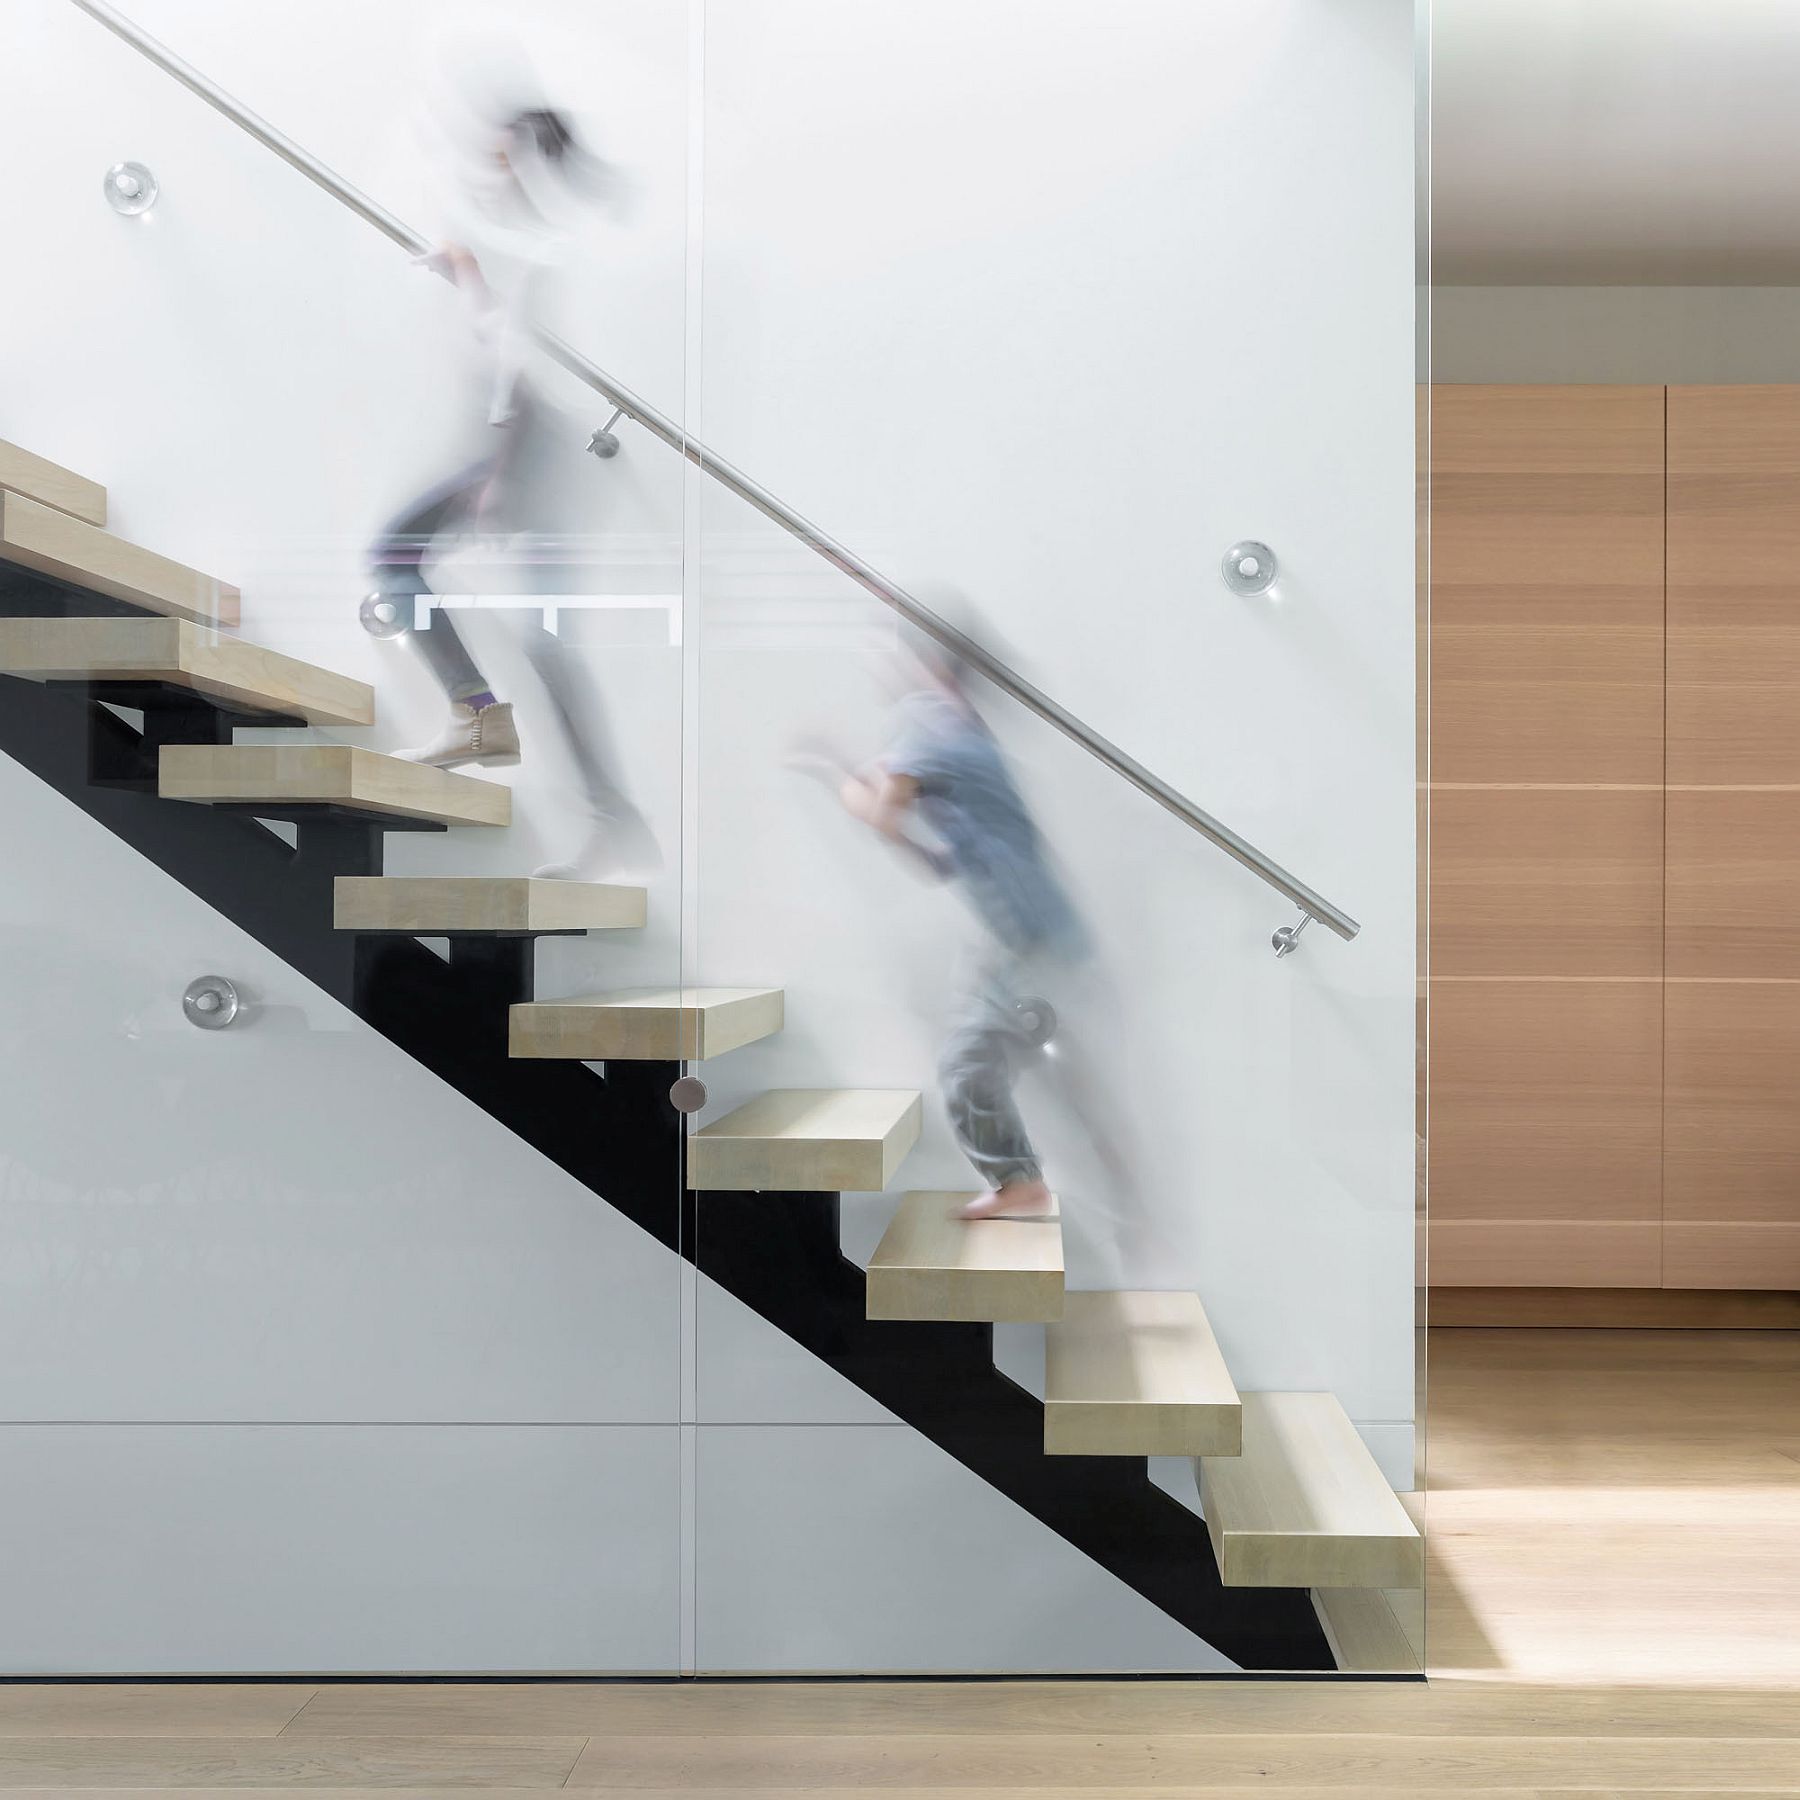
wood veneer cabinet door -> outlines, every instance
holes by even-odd
[[[1686,1289],[1800,1289],[1800,1143],[1800,983],[1672,981],[1666,990],[1666,1203],[1663,1286]]]
[[[1675,387],[1668,390],[1668,782],[1675,786],[1800,784],[1800,494],[1800,386]]]
[[[1671,387],[1668,396],[1668,670],[1666,1200],[1664,1286],[1689,1288],[1800,1287],[1800,386]]]
[[[1592,788],[1508,786],[1476,789],[1445,786],[1433,793],[1431,847],[1433,867],[1431,968],[1439,978],[1632,978],[1657,982],[1662,975],[1664,795],[1660,787]]]
[[[1432,394],[1431,493],[1432,780],[1436,783],[1663,783],[1663,579],[1664,390],[1660,387],[1437,387]]]
[[[1654,1287],[1662,1280],[1662,1117],[1664,389],[1657,387],[1505,387],[1440,387],[1432,393],[1430,1230],[1432,1282],[1449,1286]]]
[[[1432,1283],[1447,1286],[1655,1287],[1661,1284],[1662,1072],[1662,984],[1628,980],[1434,981],[1431,1024],[1430,1249]]]

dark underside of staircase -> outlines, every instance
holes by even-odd
[[[840,1253],[836,1194],[687,1195],[684,1124],[667,1095],[682,1066],[668,1062],[589,1065],[508,1057],[507,1006],[532,995],[530,938],[455,938],[448,962],[412,937],[356,937],[333,929],[334,877],[380,874],[384,825],[318,808],[293,812],[295,846],[241,811],[158,800],[153,759],[161,742],[228,741],[231,725],[284,722],[221,712],[182,689],[50,687],[0,676],[0,748],[295,968],[601,1198],[1244,1670],[1329,1671],[1334,1663],[1306,1590],[1225,1588],[1201,1518],[1150,1481],[1143,1459],[1046,1456],[1041,1402],[994,1367],[991,1325],[867,1321],[863,1272]],[[0,563],[0,614],[131,611]],[[100,701],[143,710],[146,729],[139,731]]]

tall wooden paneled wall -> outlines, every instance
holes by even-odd
[[[1800,387],[1669,388],[1668,393],[1668,610],[1665,1186],[1664,1286],[1800,1287]]]
[[[1662,938],[1664,727],[1664,391],[1660,388],[1441,387],[1433,394],[1431,578],[1430,1245],[1432,1281],[1444,1285],[1658,1286],[1662,1283]]]
[[[1483,1287],[1800,1288],[1800,388],[1510,387],[1437,388],[1431,449],[1430,1250],[1434,1284]]]

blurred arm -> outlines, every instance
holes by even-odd
[[[910,776],[897,774],[878,766],[866,774],[848,773],[840,786],[840,799],[848,812],[926,868],[935,878],[944,879],[949,872],[943,855],[920,843],[906,828],[920,791],[918,781]]]
[[[847,811],[894,843],[908,843],[903,824],[918,796],[919,785],[916,779],[877,767],[868,774],[847,773],[840,790],[840,796]]]

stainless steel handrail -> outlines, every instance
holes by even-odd
[[[1358,935],[1359,923],[1074,716],[1022,676],[706,446],[558,336],[540,330],[537,342],[549,357],[637,423],[833,565],[1002,690],[1074,742],[1346,941]],[[407,251],[419,256],[432,248],[425,238],[255,114],[103,0],[71,0],[76,5],[315,184]]]

